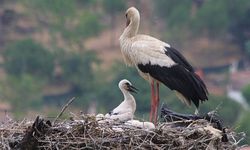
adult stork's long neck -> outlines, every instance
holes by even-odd
[[[133,37],[137,35],[139,27],[140,21],[140,16],[138,11],[136,9],[135,13],[131,14],[127,14],[126,17],[127,21],[126,22],[126,29],[125,27],[124,31],[120,37],[119,42],[120,40],[120,44],[121,50],[125,63],[130,66],[135,65],[132,60],[131,58],[131,54],[134,53],[131,51],[131,47],[133,42]]]
[[[126,40],[126,39],[134,37],[136,35],[137,35],[139,27],[140,21],[140,16],[138,12],[138,14],[136,13],[131,16],[127,17],[126,28],[125,28],[123,33],[120,38],[122,40]]]

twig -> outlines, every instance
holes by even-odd
[[[60,116],[61,118],[61,116],[63,113],[67,108],[75,99],[75,97],[72,98],[68,101],[66,105],[64,105],[64,106],[59,114],[57,115],[52,124],[54,125],[56,121],[57,121]]]

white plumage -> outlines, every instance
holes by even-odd
[[[166,56],[165,52],[167,51],[165,47],[169,47],[169,45],[165,43],[158,41],[154,38],[146,35],[138,35],[131,39],[131,45],[130,50],[126,50],[122,53],[124,54],[125,52],[127,56],[126,58],[128,62],[132,62],[133,63],[128,65],[136,64],[140,63],[145,65],[151,62],[151,64],[156,64],[162,66],[168,66],[168,67],[172,66],[176,64],[171,58]],[[126,47],[122,47],[122,50],[126,49]],[[123,43],[122,39],[120,42]]]
[[[119,119],[121,121],[125,121],[133,119],[134,113],[136,109],[136,104],[135,100],[133,96],[130,92],[136,92],[137,89],[133,86],[132,85],[128,80],[124,79],[119,82],[119,85],[118,85],[123,94],[124,98],[123,102],[110,112],[105,115],[105,119],[106,118],[114,120]]]
[[[156,121],[158,105],[159,101],[159,83],[162,83],[171,89],[177,92],[187,104],[191,104],[191,100],[195,105],[198,109],[199,102],[207,99],[207,95],[208,93],[205,85],[201,79],[194,73],[194,69],[180,53],[175,49],[168,44],[153,37],[147,35],[143,35],[137,34],[139,26],[140,20],[140,16],[139,12],[136,8],[132,7],[126,11],[127,26],[124,31],[120,37],[120,44],[121,50],[125,63],[130,66],[135,66],[142,77],[147,80],[151,83],[151,92],[152,90],[151,104],[150,121],[154,117],[155,122]],[[156,84],[156,94],[155,91],[155,82]]]
[[[155,125],[151,122],[142,122],[138,120],[127,120],[129,121],[125,122],[125,125],[127,125],[140,128],[144,129],[149,130],[155,129]]]

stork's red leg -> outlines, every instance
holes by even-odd
[[[159,105],[159,84],[160,83],[156,82],[156,90],[155,103],[154,117],[154,124],[158,123],[157,122],[158,107]]]
[[[155,94],[154,81],[152,81],[151,84],[151,103],[150,118],[151,123],[153,120],[155,108]]]

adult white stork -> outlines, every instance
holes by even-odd
[[[168,44],[153,37],[146,35],[137,34],[139,26],[140,20],[140,16],[139,12],[136,8],[132,7],[126,11],[126,27],[119,40],[122,54],[126,64],[130,66],[135,66],[142,77],[150,82],[151,86],[151,104],[150,121],[154,120],[155,124],[157,119],[157,113],[159,102],[159,83],[162,83],[166,86],[172,90],[176,91],[178,97],[184,102],[189,105],[193,102],[198,109],[199,103],[208,99],[207,97],[208,93],[207,89],[204,83],[199,76],[195,74],[193,67],[189,64],[182,54]],[[156,84],[156,94],[155,91],[155,82]]]
[[[120,81],[118,85],[123,94],[124,98],[123,102],[114,109],[107,114],[106,113],[105,117],[113,120],[115,119],[119,119],[121,121],[125,121],[133,119],[134,113],[136,109],[136,104],[135,100],[133,96],[130,92],[137,92],[137,89],[133,86],[132,85],[128,80],[124,79]]]

